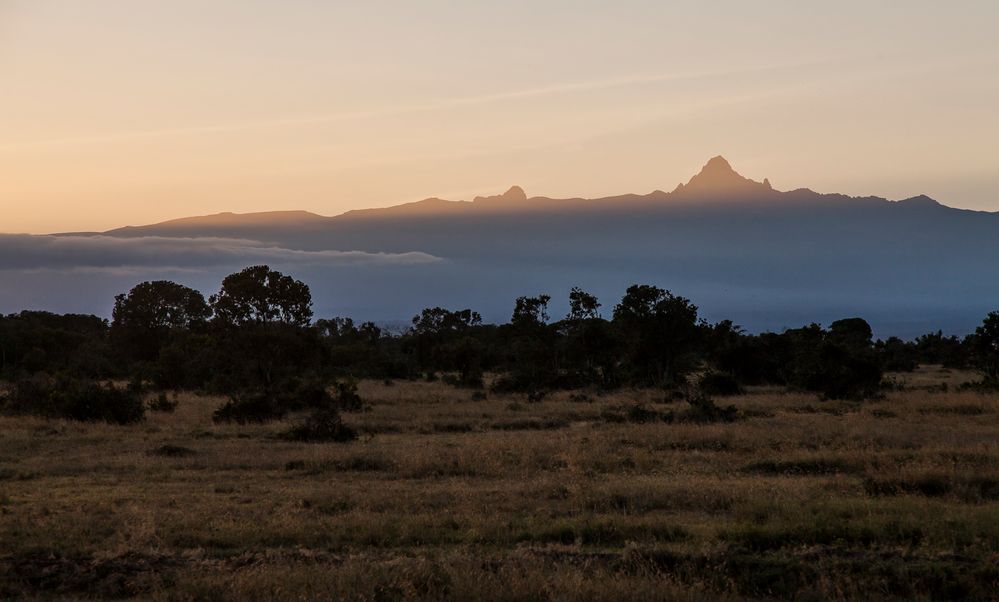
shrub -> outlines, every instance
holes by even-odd
[[[702,423],[721,422],[734,422],[738,416],[738,410],[734,405],[730,405],[723,407],[716,405],[713,400],[702,394],[700,395],[694,395],[688,398],[690,408],[681,415],[681,419],[686,421]]]
[[[290,380],[268,390],[251,392],[235,397],[217,410],[213,416],[215,422],[259,423],[282,418],[289,412],[309,409],[317,411],[331,410],[350,411],[360,411],[363,407],[363,403],[357,392],[357,385],[352,381],[336,382],[334,386],[337,394],[332,396],[320,380]]]
[[[156,399],[149,401],[148,406],[150,411],[171,413],[175,411],[179,403],[176,398],[176,393],[172,400],[168,398],[165,392],[161,392]]]
[[[217,423],[228,422],[235,422],[239,424],[256,423],[261,423],[282,418],[288,410],[276,404],[275,396],[265,393],[256,393],[231,399],[213,413],[213,421]]]
[[[705,395],[730,396],[742,394],[743,390],[739,383],[733,375],[725,372],[709,372],[700,379],[699,385],[701,392]]]
[[[176,458],[193,456],[197,454],[196,451],[186,447],[168,444],[166,444],[147,452],[147,454],[151,456],[159,456]]]
[[[629,422],[640,423],[645,423],[663,420],[667,420],[666,416],[661,415],[658,411],[646,407],[640,404],[633,405],[627,410],[626,417]]]
[[[142,421],[145,416],[145,408],[138,390],[134,387],[118,388],[111,384],[102,385],[92,381],[62,376],[55,379],[42,373],[15,383],[3,406],[5,411],[17,414],[26,414],[82,421],[103,421],[116,424],[128,424]]]
[[[363,402],[357,392],[357,384],[353,380],[333,383],[336,391],[336,396],[334,402],[339,411],[352,412],[362,411],[363,407]]]
[[[339,413],[333,408],[314,411],[305,421],[286,432],[283,437],[291,440],[307,442],[346,442],[355,440],[357,436],[356,431],[343,423]]]

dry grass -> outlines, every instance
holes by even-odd
[[[438,383],[361,383],[360,393],[371,409],[344,419],[365,434],[352,444],[297,444],[275,437],[288,423],[255,426],[213,425],[210,415],[222,400],[182,393],[175,413],[152,413],[144,424],[127,427],[0,417],[0,596],[75,597],[138,596],[157,599],[304,599],[686,600],[729,597],[896,598],[989,598],[999,584],[999,397],[938,387],[956,374],[926,367],[904,378],[910,388],[874,402],[822,402],[808,395],[761,389],[726,401],[742,411],[739,421],[721,424],[611,422],[605,416],[639,403],[662,412],[684,408],[655,391],[554,394],[532,404],[520,396],[489,394],[485,400]]]

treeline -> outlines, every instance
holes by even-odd
[[[219,292],[206,299],[200,292],[170,281],[145,282],[116,297],[111,323],[97,317],[26,311],[0,318],[0,377],[15,383],[4,405],[9,412],[45,399],[50,414],[85,418],[100,390],[119,392],[111,386],[94,384],[114,379],[133,382],[131,389],[197,390],[229,396],[232,401],[215,416],[221,421],[275,418],[295,409],[350,408],[359,405],[349,378],[401,379],[442,378],[460,387],[483,388],[486,373],[499,375],[490,384],[494,389],[525,392],[536,397],[554,389],[580,388],[611,389],[628,386],[682,390],[696,383],[708,395],[734,394],[751,385],[779,385],[814,392],[826,398],[865,398],[880,394],[884,371],[911,371],[919,362],[981,370],[986,384],[999,379],[999,313],[990,313],[974,334],[961,338],[932,333],[907,342],[895,337],[874,342],[869,324],[861,318],[842,319],[825,328],[815,324],[778,333],[747,334],[729,321],[707,324],[692,301],[652,285],[634,285],[605,315],[597,298],[577,288],[569,294],[570,313],[556,320],[549,316],[549,295],[519,297],[508,324],[484,324],[476,311],[427,308],[412,319],[412,326],[403,334],[387,334],[372,322],[358,324],[347,318],[314,319],[309,286],[266,266],[253,266],[224,278]],[[81,408],[67,409],[66,391],[78,391]],[[92,418],[124,422],[106,412],[91,411]],[[134,416],[136,411],[119,411],[115,415]]]

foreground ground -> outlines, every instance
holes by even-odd
[[[350,444],[300,444],[275,437],[288,423],[257,426],[213,425],[211,415],[222,399],[181,393],[174,413],[151,413],[144,425],[125,427],[0,417],[0,597],[87,597],[138,596],[155,599],[486,599],[501,600],[799,598],[989,599],[999,589],[999,396],[955,391],[970,375],[924,368],[902,377],[906,389],[867,403],[819,401],[814,396],[766,390],[717,401],[741,410],[735,423],[666,423],[634,408],[681,412],[686,402],[666,402],[656,391],[622,391],[607,395],[559,393],[532,404],[522,397],[490,394],[483,399],[438,383],[362,383],[360,393],[371,408],[345,418],[364,435]]]

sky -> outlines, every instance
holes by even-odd
[[[672,188],[720,153],[748,178],[769,178],[775,188],[905,198],[925,193],[951,206],[999,211],[999,4],[993,0],[820,2],[509,0],[503,2],[256,0],[0,0],[0,233],[37,233],[99,230],[209,213],[302,209],[330,216],[355,208],[386,206],[433,196],[458,200],[498,193],[517,183],[531,195],[593,197]]]

